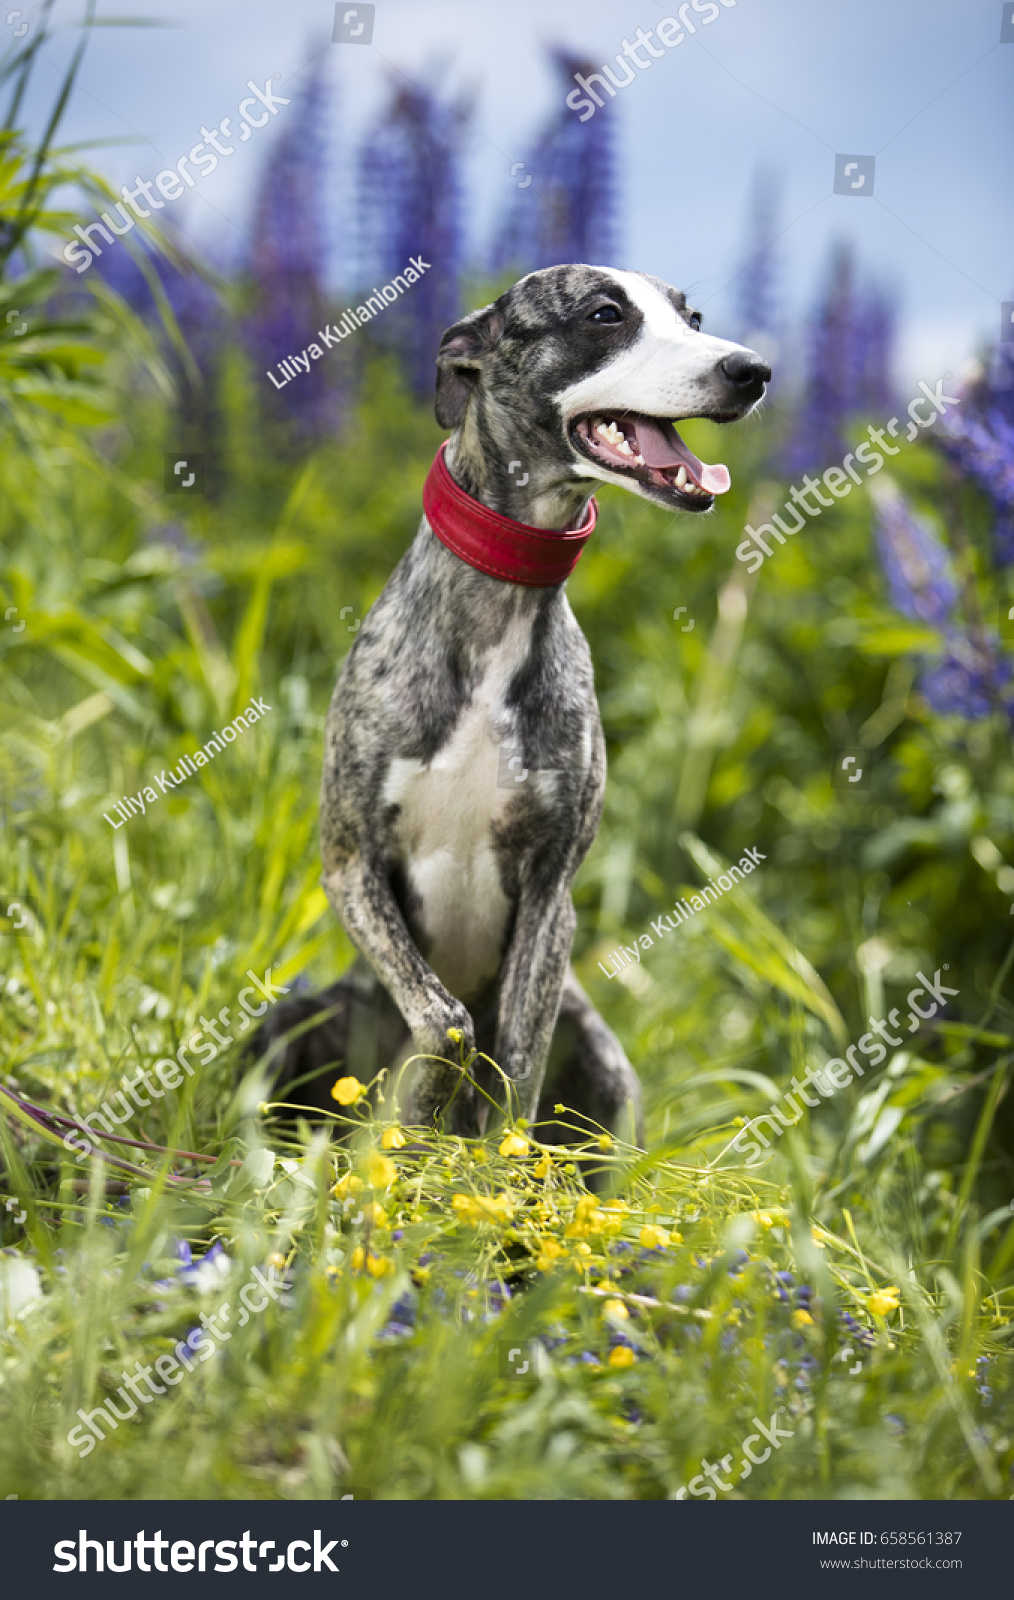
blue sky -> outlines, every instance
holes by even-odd
[[[806,309],[833,240],[853,239],[863,265],[897,294],[901,310],[900,381],[960,370],[982,340],[997,336],[1001,300],[1014,298],[1014,227],[1008,153],[1014,145],[1014,44],[1000,44],[1002,0],[854,0],[847,8],[808,0],[739,0],[646,70],[619,93],[622,265],[654,273],[691,291],[715,332],[730,318],[751,180],[760,166],[781,177],[785,301],[790,314]],[[299,71],[322,44],[335,91],[331,136],[333,179],[329,226],[337,243],[349,229],[349,175],[357,138],[382,109],[392,72],[413,75],[449,94],[468,89],[474,98],[467,143],[469,214],[477,245],[514,192],[509,170],[561,97],[545,49],[557,42],[608,63],[629,39],[677,9],[661,0],[518,0],[485,5],[452,0],[377,0],[372,45],[329,44],[335,7],[315,0],[138,1],[104,9],[170,24],[157,30],[102,30],[92,40],[63,135],[69,140],[128,136],[137,142],[97,152],[93,162],[119,183],[173,164],[210,128],[235,111],[247,81],[279,73],[278,93],[300,84]],[[172,209],[174,218],[203,243],[236,251],[249,243],[250,199],[261,159],[285,111]],[[836,152],[877,155],[873,198],[836,196],[831,193]],[[47,46],[34,102],[37,116],[55,85],[67,42]],[[81,7],[58,0],[57,13],[72,19]]]

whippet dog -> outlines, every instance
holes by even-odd
[[[335,1110],[329,1091],[339,1071],[363,1080],[414,1055],[402,1120],[474,1136],[489,1105],[461,1070],[476,1048],[492,1057],[510,1081],[516,1114],[551,1125],[556,1100],[609,1129],[640,1139],[640,1089],[623,1049],[583,992],[569,963],[576,922],[570,887],[600,822],[607,767],[589,648],[567,600],[565,581],[596,521],[595,484],[618,484],[669,512],[705,513],[730,486],[728,470],[696,459],[673,426],[682,419],[740,420],[761,400],[771,372],[756,352],[706,334],[683,293],[648,275],[585,265],[563,265],[527,274],[494,302],[448,328],[437,354],[435,417],[450,432],[427,478],[420,530],[361,627],[339,675],[327,722],[321,794],[322,884],[359,955],[349,972],[323,994],[278,1005],[258,1042],[283,1054],[278,1088],[299,1077],[291,1101]],[[503,1081],[474,1061],[470,1074],[502,1103]],[[326,1010],[334,1014],[293,1039],[294,1027]]]

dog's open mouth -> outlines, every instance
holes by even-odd
[[[628,412],[619,412],[612,414],[595,414],[576,419],[571,426],[572,439],[581,452],[609,470],[636,478],[646,486],[673,492],[680,503],[697,510],[706,510],[713,504],[715,495],[726,493],[730,486],[730,474],[723,464],[710,465],[701,461],[689,450],[670,420]]]

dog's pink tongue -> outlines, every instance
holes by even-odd
[[[723,494],[730,488],[731,478],[727,468],[721,464],[710,465],[700,461],[688,448],[669,421],[638,416],[636,420],[637,448],[647,466],[666,470],[683,464],[699,486],[714,495]]]

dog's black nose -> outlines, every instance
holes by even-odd
[[[766,384],[771,380],[771,369],[755,353],[748,351],[737,351],[726,357],[720,364],[720,369],[725,376],[734,386],[743,399],[756,399],[760,397]]]

